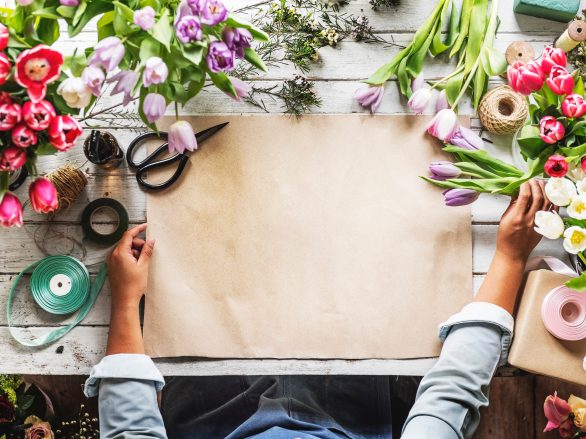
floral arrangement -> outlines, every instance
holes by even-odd
[[[557,392],[552,395],[547,396],[544,403],[544,413],[548,422],[543,432],[547,432],[557,430],[561,438],[579,438],[586,437],[586,400],[580,398],[573,395],[571,395],[567,401],[558,397]]]
[[[8,227],[22,225],[22,202],[12,193],[8,192],[10,173],[24,167],[36,178],[36,161],[39,156],[69,150],[82,133],[81,119],[76,117],[85,113],[104,92],[107,84],[113,84],[111,95],[121,94],[124,106],[138,98],[140,117],[151,129],[172,103],[176,110],[198,94],[208,79],[218,88],[234,99],[241,99],[251,88],[240,79],[228,76],[242,59],[261,70],[267,69],[264,62],[251,47],[253,41],[269,41],[266,33],[232,16],[221,0],[17,0],[15,9],[2,9],[0,23],[0,225]],[[94,47],[67,57],[49,47],[60,37],[59,20],[67,23],[69,37],[77,35],[93,18],[98,16],[98,42]],[[31,205],[38,213],[50,213],[58,208],[57,193],[51,182],[41,176],[29,188]],[[178,121],[169,128],[169,148],[181,152],[194,150],[197,146],[193,129],[187,122]]]

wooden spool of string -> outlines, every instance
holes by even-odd
[[[569,23],[568,29],[555,41],[555,47],[560,48],[566,52],[570,52],[575,48],[582,42],[586,41],[586,22],[582,20],[575,20]]]
[[[515,92],[508,86],[501,86],[485,94],[478,108],[478,115],[482,124],[489,132],[500,135],[513,134],[524,125],[529,113],[529,107],[526,99],[521,95]]]
[[[67,164],[46,175],[47,178],[52,182],[56,189],[58,194],[59,206],[58,210],[54,214],[66,209],[76,200],[87,185],[87,179],[81,170],[70,164]]]

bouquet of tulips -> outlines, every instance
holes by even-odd
[[[586,400],[579,398],[571,394],[567,401],[558,397],[557,392],[552,395],[547,396],[544,403],[544,413],[548,422],[544,430],[546,432],[557,430],[561,438],[579,438],[586,437]]]

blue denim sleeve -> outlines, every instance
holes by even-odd
[[[440,327],[440,338],[444,344],[439,360],[423,379],[418,390],[415,404],[411,410],[404,427],[402,439],[420,439],[426,437],[441,439],[457,439],[470,438],[477,429],[480,418],[479,409],[488,405],[488,391],[490,382],[498,366],[506,363],[508,351],[512,336],[514,322],[512,317],[507,311],[493,304],[478,302],[474,302],[463,308],[461,312],[453,316]]]
[[[161,390],[164,385],[164,379],[150,358],[144,355],[128,354],[120,354],[106,357],[92,369],[90,376],[85,385],[85,394],[89,397],[98,395],[99,409],[100,439],[144,439],[151,438],[166,439],[167,437],[162,417],[157,403],[157,392]]]

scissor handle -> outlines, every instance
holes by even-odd
[[[138,168],[136,172],[136,177],[137,181],[142,188],[153,191],[160,191],[166,189],[175,183],[180,177],[189,159],[187,155],[181,154],[176,155],[160,161],[147,164]],[[144,178],[144,174],[150,170],[167,166],[167,165],[179,160],[177,168],[171,177],[165,182],[155,184],[147,182]]]
[[[168,140],[168,133],[161,131],[159,132],[148,132],[140,135],[133,140],[128,147],[126,154],[126,160],[129,167],[134,170],[142,168],[151,163],[164,151],[168,149],[168,144],[166,143],[160,146],[152,153],[139,163],[134,162],[133,158],[136,148],[149,139],[154,138],[159,138],[164,140]],[[178,156],[176,155],[169,158],[175,158]]]

